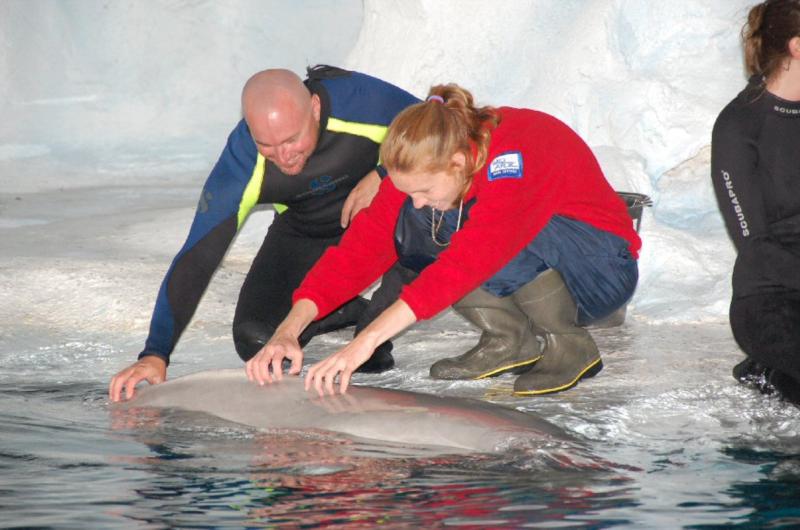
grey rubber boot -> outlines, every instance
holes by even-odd
[[[541,358],[539,342],[530,330],[528,319],[509,297],[498,297],[478,288],[453,305],[454,310],[483,331],[477,345],[460,356],[439,360],[430,367],[431,378],[452,380],[461,379],[480,379],[499,375],[511,371],[520,373]]]
[[[535,327],[543,331],[545,342],[541,360],[516,380],[514,386],[515,395],[538,395],[558,392],[571,388],[581,379],[595,375],[602,369],[602,362],[596,345],[589,332],[576,324],[577,307],[559,272],[554,269],[549,269],[538,276],[531,282],[518,289],[512,296],[515,302],[530,319]]]

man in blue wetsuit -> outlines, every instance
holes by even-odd
[[[391,119],[405,107],[419,100],[397,87],[367,75],[327,66],[310,68],[305,82],[290,71],[278,69],[261,71],[249,79],[242,92],[243,118],[230,135],[224,150],[204,186],[189,236],[170,266],[159,291],[146,344],[137,361],[114,376],[108,389],[112,401],[133,397],[135,386],[144,379],[152,384],[164,381],[170,356],[180,336],[191,319],[203,293],[240,227],[255,204],[274,204],[277,214],[241,288],[233,324],[233,338],[238,355],[245,361],[258,353],[291,308],[291,294],[327,247],[337,244],[352,216],[371,201],[381,181],[376,171],[379,148]],[[306,344],[313,336],[355,324],[358,332],[375,316],[364,299],[356,297],[329,316],[311,325],[300,338]],[[392,368],[391,343],[386,342],[361,369],[365,372],[378,372]]]

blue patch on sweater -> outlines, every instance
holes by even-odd
[[[523,161],[521,152],[517,151],[507,151],[495,157],[488,166],[488,180],[491,181],[507,178],[522,178],[523,174]]]

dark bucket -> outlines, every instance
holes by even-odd
[[[616,192],[622,198],[626,205],[630,216],[634,222],[636,231],[638,232],[640,227],[643,208],[646,207],[652,206],[653,203],[651,198],[645,194],[630,192]]]

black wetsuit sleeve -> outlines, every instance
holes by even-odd
[[[737,295],[737,284],[769,283],[800,290],[800,275],[798,271],[798,256],[780,244],[771,235],[762,187],[766,183],[759,171],[758,150],[755,141],[755,135],[748,129],[755,126],[753,122],[723,111],[715,124],[712,135],[711,173],[716,196],[728,232],[737,250],[737,271],[734,276],[734,295]],[[737,282],[737,275],[742,281]]]
[[[263,171],[259,175],[256,149],[245,123],[241,121],[231,134],[223,152],[204,185],[195,215],[187,239],[169,267],[159,290],[145,347],[138,357],[152,355],[157,356],[169,362],[169,358],[180,336],[190,321],[209,282],[224,256],[240,226],[257,200]]]

